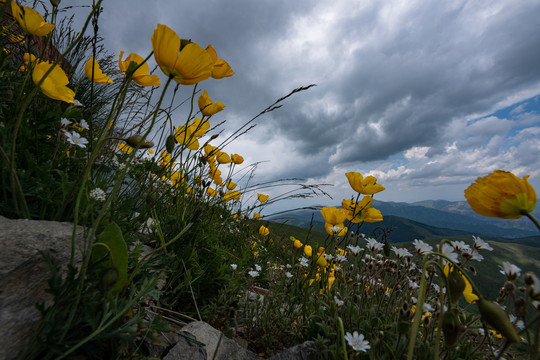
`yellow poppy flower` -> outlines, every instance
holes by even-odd
[[[229,179],[226,183],[226,186],[228,190],[234,190],[237,186],[238,185],[230,180]]]
[[[239,191],[229,191],[223,195],[223,200],[227,201],[239,199],[241,195],[241,192]]]
[[[333,225],[328,223],[325,223],[325,228],[326,232],[330,235],[337,236],[344,236],[347,234],[348,228],[342,223]]]
[[[134,149],[130,146],[126,144],[122,143],[121,143],[117,145],[117,148],[122,151],[128,154],[132,154],[131,153],[133,150]]]
[[[206,49],[206,50],[210,55],[214,65],[211,76],[216,79],[220,79],[225,77],[229,77],[235,74],[232,69],[226,61],[222,59],[218,59],[217,53],[214,48],[209,44]]]
[[[238,164],[242,164],[244,161],[243,157],[237,154],[233,154],[232,153],[231,158],[233,162],[233,163]]]
[[[343,224],[344,222],[347,218],[347,210],[342,208],[330,207],[323,207],[320,211],[326,223],[333,225]]]
[[[131,62],[138,64],[136,65],[142,64],[132,75],[132,79],[137,83],[142,86],[159,86],[161,85],[159,77],[155,74],[151,75],[149,73],[149,67],[148,65],[141,56],[135,53],[131,53],[127,56],[125,60],[121,60],[125,51],[121,51],[119,57],[118,65],[121,72],[126,73],[128,69]]]
[[[294,244],[293,244],[295,248],[300,248],[304,245],[301,243],[302,242],[296,239],[294,242]]]
[[[218,193],[218,191],[210,187],[209,187],[206,192],[207,194],[208,195],[212,197],[216,196]]]
[[[371,195],[380,192],[386,189],[381,185],[376,183],[377,179],[372,176],[367,176],[365,179],[359,172],[347,172],[346,175],[350,185],[355,191],[361,194],[367,195]]]
[[[184,45],[183,42],[175,32],[166,25],[158,24],[151,38],[154,57],[161,70],[168,76],[173,78],[176,82],[185,85],[193,85],[209,78],[212,74],[214,67],[214,61],[208,51],[207,51],[195,43],[190,42]]]
[[[262,225],[259,229],[259,234],[263,236],[268,236],[270,232],[268,228]]]
[[[203,115],[209,117],[221,111],[225,108],[224,104],[220,102],[214,102],[210,99],[207,91],[205,89],[204,93],[201,94],[198,99],[198,105],[200,110]]]
[[[319,252],[317,255],[317,264],[322,268],[326,267],[328,264],[328,263],[325,256],[324,257],[324,252]]]
[[[262,194],[258,193],[258,201],[260,201],[262,203],[266,202],[268,200],[269,196],[269,195]]]
[[[176,141],[180,144],[191,150],[197,150],[199,147],[199,143],[197,139],[190,130],[189,127],[187,128],[184,126],[180,126],[175,130],[175,134],[174,136]]]
[[[11,4],[12,13],[14,17],[17,21],[23,30],[28,33],[37,36],[44,36],[50,33],[55,27],[53,24],[46,23],[41,15],[37,11],[32,8],[24,6],[20,6],[16,1],[12,1]]]
[[[210,128],[210,124],[207,119],[202,120],[199,118],[195,118],[192,123],[188,126],[188,128],[194,136],[198,138],[204,135]]]
[[[85,73],[88,80],[93,81],[96,83],[108,84],[113,82],[107,75],[103,73],[99,66],[99,65],[92,55],[85,65],[84,68]],[[93,65],[93,71],[94,73],[92,78],[92,63]]]
[[[465,197],[473,210],[480,215],[508,219],[516,219],[534,210],[537,199],[536,193],[533,187],[529,184],[527,180],[530,176],[526,176],[521,179],[510,172],[497,170],[492,173],[484,177],[480,177],[465,190]]]
[[[354,223],[366,222],[370,223],[382,221],[383,219],[381,212],[377,209],[371,207],[374,199],[370,196],[365,196],[361,201],[357,203],[353,200],[343,200],[342,205],[347,208],[348,212],[347,219]]]
[[[304,248],[304,254],[309,257],[313,256],[312,255],[312,247],[309,245],[305,245]]]
[[[67,102],[68,103],[73,103],[75,92],[67,87],[69,80],[66,74],[59,66],[55,66],[46,78],[45,78],[40,87],[43,93],[50,98]],[[32,74],[33,82],[37,85],[53,65],[47,61],[43,61],[37,63],[34,67]]]
[[[216,159],[218,163],[223,164],[231,163],[231,161],[232,161],[230,157],[227,153],[219,151],[216,155]]]
[[[254,212],[253,214],[253,218],[256,219],[256,220],[261,218],[262,216],[261,214]]]

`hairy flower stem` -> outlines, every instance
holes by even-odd
[[[348,357],[347,353],[345,340],[344,327],[342,319],[338,316],[337,318],[338,326],[338,339],[341,343],[341,350],[343,354],[343,358],[344,360],[348,360]],[[339,343],[338,345],[338,350],[339,348]]]
[[[540,230],[540,224],[530,213],[526,213],[526,216],[534,223],[536,227]]]
[[[423,311],[423,307],[425,299],[427,288],[426,284],[427,282],[426,276],[422,275],[414,319],[410,330],[408,347],[407,360],[412,360],[413,357],[414,347],[416,340]],[[424,256],[422,264],[422,274],[425,274],[428,265],[433,265],[437,267],[442,274],[444,274],[444,270],[441,264],[432,260],[428,260],[429,256],[434,255],[445,259],[458,269],[463,276],[465,276],[470,283],[476,293],[481,297],[478,289],[467,274],[452,260],[443,254],[439,253],[429,253]],[[434,353],[434,359],[438,359],[438,353]],[[447,286],[449,285],[447,279]]]
[[[154,124],[160,107],[169,84],[172,78],[169,78],[164,88],[157,104],[156,109],[151,124],[139,143],[130,156],[128,163],[124,168],[121,174],[118,178],[110,195],[104,203],[100,212],[94,222],[91,230],[87,238],[87,243],[84,252],[84,258],[78,278],[78,285],[76,291],[76,295],[63,333],[60,337],[60,342],[63,340],[69,330],[79,304],[87,271],[91,256],[91,250],[98,227],[105,214],[108,209],[110,204],[117,193],[121,185],[129,166],[129,162],[131,162],[135,155],[137,150],[150,132]],[[91,166],[87,166],[85,174],[83,178],[76,202],[75,213],[75,220],[77,220],[81,201],[85,188],[86,182],[88,179]],[[105,140],[106,133],[102,132],[100,139],[98,140],[96,148],[92,154],[90,159],[90,163],[94,162],[100,147]],[[72,255],[73,253],[75,244],[74,243],[77,221],[74,221],[74,230],[72,240]],[[106,127],[109,122],[107,120]]]

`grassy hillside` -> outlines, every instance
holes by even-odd
[[[504,284],[505,276],[499,272],[499,267],[505,260],[522,268],[522,274],[531,271],[538,273],[540,266],[540,246],[530,246],[520,243],[516,240],[484,238],[493,248],[493,252],[485,251],[481,252],[485,259],[481,262],[473,261],[468,264],[476,270],[477,274],[472,276],[475,282],[484,295],[496,300],[500,288]],[[388,221],[388,226],[396,226],[395,230],[389,233],[389,242],[400,242],[394,246],[409,248],[413,253],[414,247],[411,242],[416,238],[423,240],[435,247],[440,243],[441,239],[460,240],[468,244],[473,244],[472,235],[463,233],[451,236],[452,230],[448,229],[440,229],[397,217],[388,216],[384,221]],[[303,242],[318,245],[324,244],[328,236],[320,224],[315,224],[312,229],[274,222],[268,223],[275,240],[282,240],[286,242],[290,236],[294,236]],[[377,224],[364,224],[361,231],[368,234],[367,229],[374,228]],[[523,281],[519,278],[517,285],[523,285]],[[534,238],[528,241],[535,242]]]

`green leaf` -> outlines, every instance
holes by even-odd
[[[100,235],[96,244],[102,244],[105,246],[94,246],[92,252],[92,261],[97,262],[107,257],[109,258],[102,263],[105,267],[117,269],[118,274],[118,279],[111,289],[112,292],[118,293],[121,291],[127,280],[128,254],[127,246],[123,238],[122,232],[119,226],[115,222],[109,224]]]

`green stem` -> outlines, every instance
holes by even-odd
[[[339,340],[341,340],[341,349],[343,353],[343,358],[344,360],[348,360],[348,357],[346,347],[344,331],[344,327],[342,319],[338,316],[337,320],[338,322],[338,332]]]
[[[530,213],[526,213],[526,215],[536,226],[540,231],[540,224]]]

